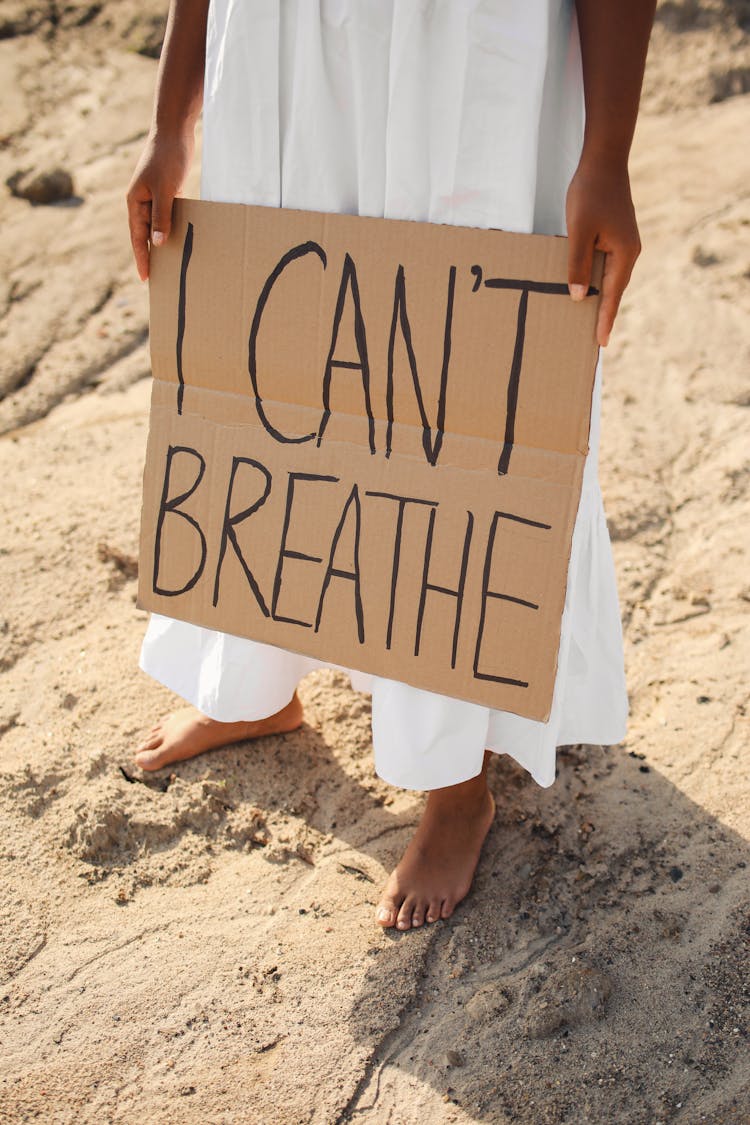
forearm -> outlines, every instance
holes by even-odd
[[[165,36],[158,70],[152,127],[154,133],[178,133],[194,128],[202,106],[206,29],[209,0],[171,0]]]
[[[575,0],[580,35],[586,115],[583,156],[626,168],[635,127],[648,45],[657,0]]]

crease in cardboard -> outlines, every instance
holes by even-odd
[[[562,457],[586,457],[589,448],[587,440],[585,448],[576,447],[574,451],[549,447],[549,444],[539,445],[526,441],[513,443],[514,449],[533,449],[542,452],[553,453]],[[194,384],[188,392],[190,398],[198,398],[202,395],[219,393],[226,398],[233,398],[249,404],[251,409],[254,400],[252,395],[229,390],[219,392],[214,389]],[[318,416],[322,411],[315,407],[263,396],[263,405],[288,407],[305,411]],[[441,431],[443,435],[458,438],[470,438],[476,442],[488,445],[496,444],[489,439],[471,434],[462,430],[453,429]],[[336,409],[335,413],[338,418],[361,422],[367,422],[367,414]],[[393,422],[392,427],[395,434],[399,430],[422,433],[422,427],[410,422]],[[237,428],[248,426],[263,428],[255,416],[236,423]],[[191,414],[207,419],[207,415],[194,408],[186,409],[183,398],[182,414]],[[155,381],[169,387],[176,385],[170,380],[160,378]],[[387,419],[375,416],[376,423],[386,424]],[[334,442],[340,439],[326,437],[326,442]],[[408,451],[397,455],[409,456]],[[445,441],[441,449],[441,456],[445,445]]]
[[[448,436],[457,440],[441,448],[439,466],[480,474],[487,474],[487,466],[478,466],[474,469],[450,460],[451,445],[461,444],[469,438],[478,450],[496,451],[497,443],[478,437],[471,439],[471,435],[449,432]],[[229,433],[253,431],[261,435],[264,431],[261,424],[254,419],[238,422],[228,422],[212,418],[209,412],[186,410],[183,406],[182,416],[209,422],[214,427]],[[545,455],[577,464],[586,456],[579,451],[568,452],[525,443],[513,443],[514,454],[531,453]],[[333,449],[362,451],[366,447],[364,442],[348,441],[336,436],[325,438],[327,448]],[[405,449],[400,449],[389,458],[392,463],[399,461],[425,464],[424,454],[417,454]],[[421,428],[408,423],[401,423],[398,427],[411,434],[421,433]],[[337,411],[337,416],[359,422],[367,420],[365,415],[347,415]],[[154,410],[163,410],[167,417],[172,413],[167,403],[154,404]],[[513,476],[519,479],[524,479],[524,474],[518,472],[514,465]],[[553,478],[527,476],[525,479],[549,479],[550,483],[554,483]],[[199,389],[208,395],[216,393],[205,388]]]

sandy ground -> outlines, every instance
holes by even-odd
[[[419,818],[422,796],[390,788],[372,773],[369,702],[336,673],[316,673],[301,684],[307,722],[296,734],[216,752],[159,775],[143,775],[131,764],[134,741],[174,700],[135,668],[145,617],[135,606],[134,562],[148,402],[147,298],[130,265],[122,196],[148,123],[162,3],[20,3],[4,0],[0,17],[0,174],[62,166],[74,176],[75,197],[57,206],[33,206],[4,189],[0,197],[0,427],[2,598],[0,605],[0,911],[0,1118],[9,1121],[287,1125],[342,1122],[643,1123],[750,1123],[748,1044],[750,793],[747,771],[750,574],[747,557],[750,474],[747,316],[750,297],[748,170],[748,4],[664,3],[660,9],[632,170],[645,248],[606,360],[602,479],[616,554],[625,626],[633,722],[624,746],[561,749],[557,782],[544,791],[507,758],[493,758],[491,777],[499,808],[471,895],[450,921],[403,935],[379,930],[371,918],[380,887]]]

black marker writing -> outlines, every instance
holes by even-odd
[[[521,293],[517,315],[517,323],[513,357],[507,387],[504,442],[498,463],[498,474],[503,475],[507,473],[515,434],[515,425],[521,369],[524,349],[526,317],[528,305],[528,290],[524,289]]]
[[[323,562],[320,557],[311,555],[295,550],[288,549],[287,544],[294,494],[294,489],[296,481],[320,481],[332,483],[337,483],[339,478],[334,476],[314,474],[299,472],[289,472],[284,518],[276,572],[274,582],[272,604],[272,615],[274,620],[296,625],[307,628],[311,627],[312,623],[286,617],[278,614],[278,604],[282,586],[283,563],[285,558],[289,558],[317,563]]]
[[[411,503],[436,507],[438,502],[377,491],[367,491],[365,495],[392,500],[398,502],[398,512],[395,532],[390,595],[386,639],[386,649],[391,648],[394,615],[395,611],[396,595],[400,563],[402,533],[403,533],[404,514],[406,505]]]
[[[202,455],[189,446],[168,446],[163,487],[156,525],[152,586],[154,593],[169,597],[185,593],[194,587],[200,578],[205,565],[207,552],[206,538],[196,519],[188,513],[180,510],[180,506],[194,494],[200,484],[206,470],[206,462]],[[201,560],[191,578],[179,589],[168,589],[159,585],[159,568],[161,555],[163,527],[166,514],[174,514],[190,524],[196,531],[199,537],[201,548]],[[198,461],[198,469],[195,479],[188,489],[173,498],[169,498],[170,484],[173,461],[180,454],[188,455]]]
[[[331,342],[325,369],[323,383],[323,410],[317,438],[317,446],[320,444],[331,414],[330,403],[331,375],[334,368],[341,368],[360,371],[362,380],[366,413],[368,418],[368,428],[369,446],[371,454],[375,454],[375,424],[370,395],[370,375],[365,328],[361,307],[360,296],[355,264],[349,253],[346,253],[334,316]],[[341,319],[348,289],[351,291],[354,308],[354,320],[355,342],[359,361],[347,361],[334,359]]]
[[[386,431],[386,457],[390,457],[392,450],[392,432],[394,420],[394,356],[396,333],[399,328],[405,345],[423,430],[422,444],[428,463],[434,466],[437,462],[444,435],[447,387],[451,347],[451,334],[456,278],[456,266],[450,266],[444,328],[443,355],[436,419],[436,432],[434,438],[425,408],[411,333],[406,300],[405,272],[403,265],[398,265],[394,293],[394,301],[388,348],[386,395],[387,426]]]
[[[358,486],[354,484],[344,506],[340,519],[333,536],[328,564],[322,586],[315,623],[315,632],[319,630],[325,597],[332,576],[352,581],[354,585],[355,612],[359,644],[363,644],[365,640],[364,618],[361,591],[360,565],[359,561],[361,522],[361,505]],[[353,571],[347,571],[334,566],[336,550],[349,510],[353,504],[355,515],[353,563]]]
[[[265,282],[258,299],[250,331],[248,345],[248,369],[255,398],[256,408],[260,421],[268,433],[277,441],[283,443],[300,443],[308,441],[316,437],[314,432],[304,435],[291,437],[282,433],[271,424],[266,415],[259,387],[257,371],[257,340],[263,314],[274,285],[289,264],[310,253],[315,253],[320,259],[325,270],[327,263],[327,259],[324,251],[317,243],[310,241],[291,249],[283,255]]]
[[[246,578],[261,611],[265,617],[269,617],[269,612],[255,577],[248,565],[237,539],[236,528],[253,514],[266,502],[271,490],[271,475],[266,467],[254,459],[237,456],[233,458],[226,500],[218,560],[215,575],[213,598],[214,607],[218,605],[221,570],[227,546],[230,541],[239,560]],[[237,472],[241,464],[256,469],[260,473],[263,482],[261,495],[252,504],[234,515],[231,514],[232,498]]]
[[[522,605],[534,611],[540,609],[538,604],[525,599],[504,593],[490,590],[489,586],[494,546],[499,519],[505,519],[545,530],[551,530],[551,525],[525,518],[511,513],[495,511],[491,522],[483,570],[481,607],[473,667],[473,674],[476,679],[507,684],[524,688],[529,687],[529,682],[479,671],[480,654],[486,618],[487,603],[489,599],[503,600]]]
[[[467,512],[467,523],[461,559],[458,585],[456,589],[429,582],[429,572],[436,508],[431,508],[425,550],[422,580],[417,622],[414,655],[419,655],[423,621],[428,589],[456,599],[456,607],[451,659],[451,668],[455,668],[456,662],[461,616],[474,518],[471,512]]]
[[[485,287],[493,289],[510,290],[518,290],[522,293],[519,301],[514,349],[507,389],[504,442],[498,463],[498,475],[504,475],[508,472],[515,434],[515,423],[517,411],[520,379],[522,366],[529,292],[570,297],[568,284],[504,278],[489,278],[484,280]],[[482,273],[481,266],[472,266],[471,271],[475,278],[472,292],[476,292],[481,281]],[[587,295],[597,295],[599,290],[592,286],[588,290]]]
[[[184,391],[184,379],[182,355],[186,321],[186,284],[188,267],[192,253],[194,229],[193,224],[188,221],[183,247],[180,275],[178,305],[176,352],[176,363],[179,387],[178,385],[177,404],[178,414],[182,414]]]

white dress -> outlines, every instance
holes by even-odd
[[[212,0],[209,10],[203,116],[202,198],[207,199],[545,233],[565,233],[564,200],[582,145],[583,106],[580,55],[573,0],[275,0]],[[598,369],[582,494],[574,531],[553,701],[549,721],[542,723],[348,669],[354,689],[371,693],[375,770],[383,779],[404,788],[426,790],[465,781],[481,771],[484,748],[512,755],[542,787],[554,783],[556,746],[575,743],[613,744],[625,737],[627,710],[620,617],[611,549],[597,477],[601,373]],[[153,614],[143,643],[140,667],[211,717],[224,722],[262,718],[285,706],[305,673],[334,664]]]

